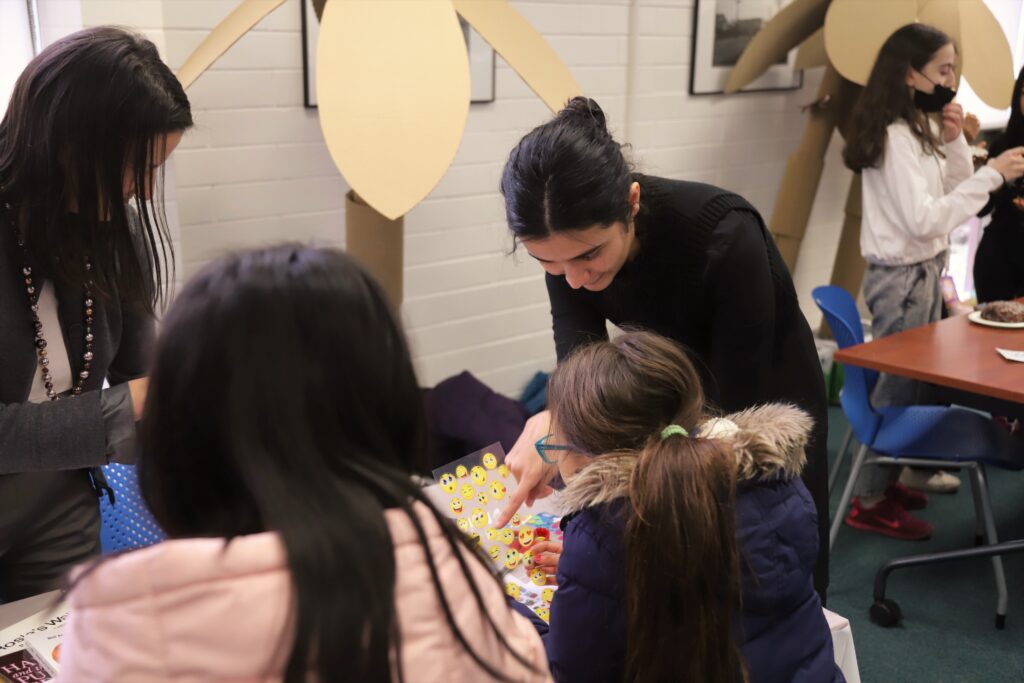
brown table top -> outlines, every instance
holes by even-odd
[[[1024,350],[1024,329],[999,329],[971,323],[964,314],[839,351],[834,360],[847,364],[889,373],[1017,403],[1024,403],[1024,364],[1007,360],[995,351],[996,347],[1011,350]]]

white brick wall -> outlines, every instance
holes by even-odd
[[[527,258],[510,256],[498,183],[504,159],[519,137],[550,114],[500,57],[496,73],[496,102],[472,106],[456,161],[432,194],[406,217],[405,303],[402,311],[424,386],[467,368],[500,391],[516,395],[535,370],[553,367],[554,351],[541,268]],[[813,99],[819,76],[810,73],[801,92],[690,98],[688,89],[693,0],[513,0],[513,4],[550,41],[587,93],[600,101],[618,138],[632,143],[634,159],[642,171],[715,183],[743,194],[768,217],[788,155],[797,148],[804,122],[799,107]],[[181,228],[180,260],[185,276],[222,251],[285,240],[309,240],[332,245],[344,244],[343,196],[348,187],[333,168],[322,141],[315,110],[303,109],[299,0],[289,0],[200,78],[190,91],[197,125],[175,155],[176,197]],[[236,0],[82,0],[84,23],[134,24],[151,31],[172,66],[178,67],[209,30],[236,5]],[[809,300],[810,288],[829,279],[848,178],[833,147],[795,279],[812,324],[820,318]]]

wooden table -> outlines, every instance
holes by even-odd
[[[995,349],[1024,350],[1024,329],[1002,329],[971,323],[964,314],[950,318],[838,351],[833,358],[838,362],[919,380],[955,391],[951,401],[944,397],[940,402],[968,405],[1006,416],[1024,417],[1024,364],[1004,359]],[[1024,552],[1024,538],[977,547],[894,559],[883,566],[876,575],[874,597],[876,605],[885,599],[886,581],[891,571],[935,562],[973,557],[988,557]],[[997,610],[996,627],[1002,629],[1005,623],[1005,615],[999,615]]]
[[[995,351],[996,347],[1012,350],[1024,350],[1024,329],[999,329],[971,323],[964,314],[839,351],[833,356],[838,362],[911,378],[962,391],[1024,405],[1024,364],[1006,360]]]

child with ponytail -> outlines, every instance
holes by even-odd
[[[698,681],[706,683],[842,682],[834,660],[831,638],[811,576],[818,548],[814,502],[799,477],[812,424],[807,414],[789,405],[770,404],[718,419],[708,416],[698,374],[684,352],[673,342],[650,332],[632,332],[613,340],[583,347],[558,366],[549,385],[553,433],[538,442],[538,455],[556,464],[567,483],[563,498],[569,511],[563,521],[564,545],[557,571],[558,585],[544,639],[553,676],[560,681]]]

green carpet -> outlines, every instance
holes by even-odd
[[[828,608],[850,619],[862,678],[865,683],[916,681],[960,683],[1024,682],[1024,553],[1003,558],[1009,589],[1009,604],[1006,630],[995,629],[996,592],[990,559],[975,559],[900,570],[890,575],[886,595],[901,606],[905,619],[895,627],[882,629],[869,621],[875,573],[885,562],[898,556],[954,549],[972,545],[975,525],[969,481],[963,474],[961,490],[954,495],[931,495],[928,508],[917,513],[936,527],[933,538],[924,542],[899,541],[842,526],[832,554]],[[1003,540],[1024,537],[1024,472],[1010,472],[989,468],[990,489],[998,533]],[[834,461],[848,424],[838,407],[830,411],[829,453]],[[852,459],[852,452],[846,459],[832,497],[833,515]]]

